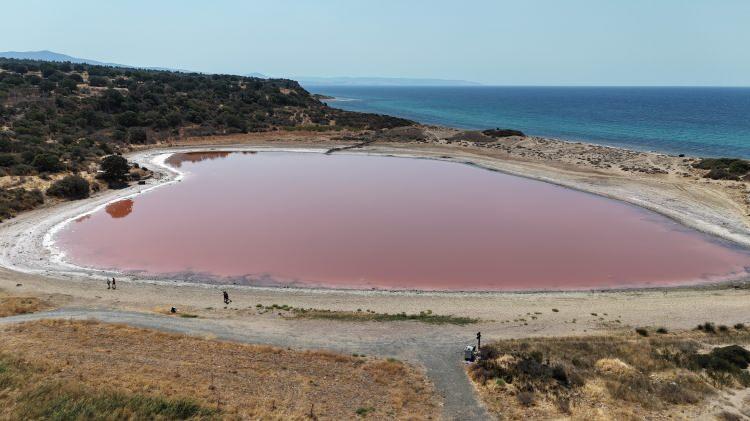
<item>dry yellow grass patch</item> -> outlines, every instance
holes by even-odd
[[[33,313],[51,308],[51,305],[45,301],[35,297],[13,296],[9,296],[5,295],[0,292],[0,317],[4,317],[22,314]]]
[[[431,384],[417,370],[400,362],[348,356],[318,351],[295,351],[267,346],[258,346],[216,341],[104,323],[53,320],[21,324],[1,330],[0,353],[10,353],[44,369],[47,379],[64,382],[73,381],[93,390],[115,390],[122,393],[158,397],[164,399],[191,399],[203,407],[217,409],[222,418],[285,419],[306,419],[310,416],[329,419],[351,419],[365,413],[368,418],[431,419],[438,417],[439,404]]]

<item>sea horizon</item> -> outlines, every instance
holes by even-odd
[[[420,123],[474,130],[498,127],[522,130],[528,135],[586,142],[635,150],[696,156],[750,158],[750,122],[746,117],[750,112],[750,87],[710,86],[456,86],[427,87],[379,86],[320,86],[307,86],[311,92],[335,97],[328,105],[346,110],[386,114],[411,119]]]

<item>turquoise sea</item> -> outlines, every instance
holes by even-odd
[[[305,86],[312,92],[337,97],[329,105],[348,110],[381,113],[404,117],[424,123],[471,129],[481,129],[497,127],[519,129],[528,134],[589,142],[635,149],[698,156],[724,156],[750,158],[750,88],[620,87],[371,87]]]

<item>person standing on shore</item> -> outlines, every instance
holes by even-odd
[[[108,290],[111,289],[111,283],[109,279],[109,277],[106,282],[107,284],[107,288]]]
[[[223,291],[223,294],[224,302],[227,306],[231,301],[229,298],[229,296],[227,291]]]
[[[112,289],[115,290],[116,288],[116,281],[114,277],[112,279]]]

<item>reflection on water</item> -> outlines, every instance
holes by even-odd
[[[123,218],[127,216],[132,213],[133,209],[134,201],[130,199],[124,199],[108,204],[105,208],[106,213],[110,215],[113,218]]]
[[[459,164],[427,160],[354,155],[266,152],[253,156],[237,153],[214,152],[195,154],[175,154],[170,165],[180,165],[191,177],[137,197],[138,212],[133,212],[133,200],[115,202],[80,223],[70,225],[55,238],[72,262],[86,266],[169,274],[190,281],[214,280],[264,285],[291,284],[337,287],[476,290],[600,288],[667,284],[720,278],[743,272],[750,263],[749,254],[684,228],[664,217],[630,205],[544,183],[511,176]]]
[[[193,163],[197,163],[206,160],[211,160],[225,158],[231,154],[238,155],[249,155],[256,154],[256,151],[241,151],[237,152],[217,151],[204,151],[200,152],[193,152],[177,153],[173,154],[164,161],[166,163],[176,168],[180,168],[184,162]]]
[[[206,152],[199,152],[177,153],[172,155],[165,160],[166,163],[176,168],[180,168],[184,162],[195,163],[207,160],[211,160],[225,158],[229,156],[230,152],[218,151],[208,151]]]

